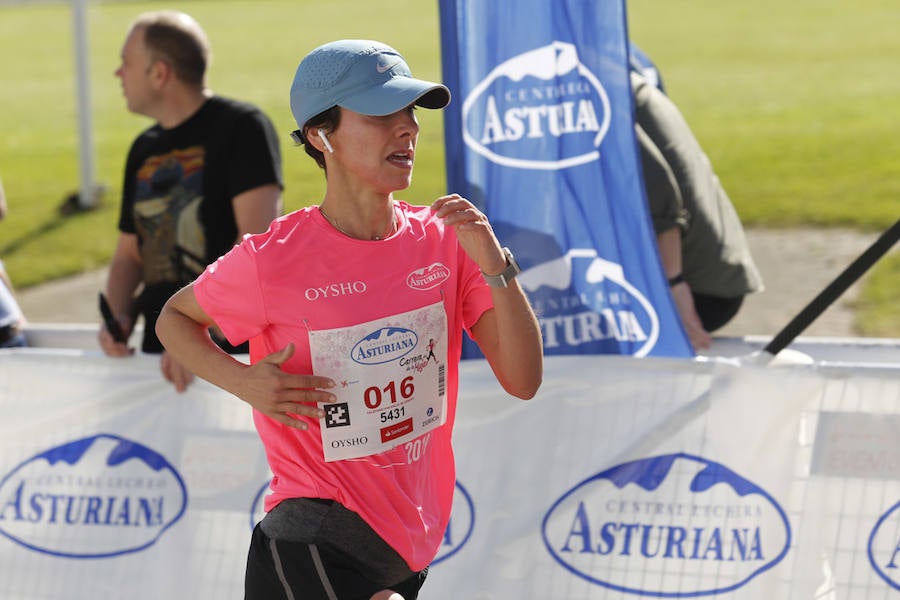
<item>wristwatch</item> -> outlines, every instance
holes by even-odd
[[[503,247],[502,251],[506,258],[507,266],[499,275],[488,275],[482,271],[482,274],[488,286],[496,288],[504,288],[508,287],[509,282],[512,281],[521,270],[512,253],[508,247]]]

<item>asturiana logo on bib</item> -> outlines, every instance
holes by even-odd
[[[463,485],[457,481],[455,485],[451,517],[445,532],[443,540],[436,556],[431,564],[433,565],[448,559],[464,547],[472,534],[475,522],[475,507],[470,495]]]
[[[406,355],[416,347],[418,338],[414,331],[398,327],[383,327],[366,336],[354,345],[351,351],[351,359],[359,364],[374,365],[394,361]]]
[[[600,257],[594,248],[573,248],[561,257],[540,263],[522,272],[519,281],[528,294],[541,326],[545,352],[549,354],[569,354],[568,349],[575,348],[582,352],[593,351],[599,353],[620,352],[623,345],[632,347],[631,355],[646,356],[654,347],[659,338],[660,329],[659,318],[652,304],[625,276],[623,266]]]
[[[679,453],[623,463],[579,483],[556,501],[543,520],[543,538],[548,551],[562,567],[590,583],[626,593],[659,597],[693,597],[726,593],[741,587],[782,560],[789,549],[791,532],[784,509],[763,489],[720,464],[695,456]]]
[[[421,291],[432,289],[439,286],[447,280],[450,276],[450,271],[446,266],[439,262],[435,262],[428,266],[415,270],[409,274],[406,281],[408,286],[413,289]]]
[[[869,537],[868,552],[870,563],[878,574],[882,578],[895,590],[900,590],[900,502],[897,502],[894,506],[884,513],[877,521]]]
[[[611,118],[609,98],[599,79],[580,61],[576,47],[569,43],[555,41],[548,45],[516,56],[496,66],[487,77],[474,87],[462,106],[463,140],[468,147],[496,164],[519,168],[553,170],[581,165],[598,159],[600,144],[609,128]]]
[[[0,481],[0,533],[22,546],[41,553],[74,558],[105,558],[144,550],[156,542],[166,530],[182,517],[187,505],[187,491],[181,476],[163,456],[148,447],[115,435],[101,434],[57,446],[24,461]]]

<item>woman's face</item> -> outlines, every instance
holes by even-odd
[[[340,124],[328,137],[335,151],[329,156],[328,173],[330,178],[340,172],[341,177],[352,181],[376,193],[388,194],[408,187],[411,182],[415,150],[420,126],[414,113],[414,107],[410,106],[387,116],[369,116],[341,108]]]

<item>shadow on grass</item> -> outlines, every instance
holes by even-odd
[[[73,218],[77,218],[92,213],[99,209],[101,205],[100,196],[95,197],[95,202],[91,206],[85,207],[80,206],[77,194],[73,194],[65,198],[54,217],[26,232],[0,247],[0,256],[6,256],[16,252],[34,242],[40,241],[45,236],[59,229]]]

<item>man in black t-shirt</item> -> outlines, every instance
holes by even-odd
[[[244,234],[263,232],[281,212],[282,179],[280,149],[274,128],[267,116],[251,104],[214,95],[206,86],[205,75],[210,49],[205,33],[191,16],[175,11],[158,11],[140,15],[132,24],[121,52],[121,64],[117,71],[129,111],[150,117],[156,122],[138,136],[130,149],[126,163],[119,225],[120,237],[111,262],[106,290],[110,306],[127,339],[139,314],[144,317],[143,353],[160,353],[162,374],[182,392],[194,376],[166,354],[155,333],[155,321],[165,301],[176,291],[194,279],[210,263],[228,251]],[[100,345],[108,356],[127,356],[133,352],[124,341],[116,341],[104,325],[99,332]],[[245,352],[246,348],[232,347],[213,330],[212,337],[228,352]]]

